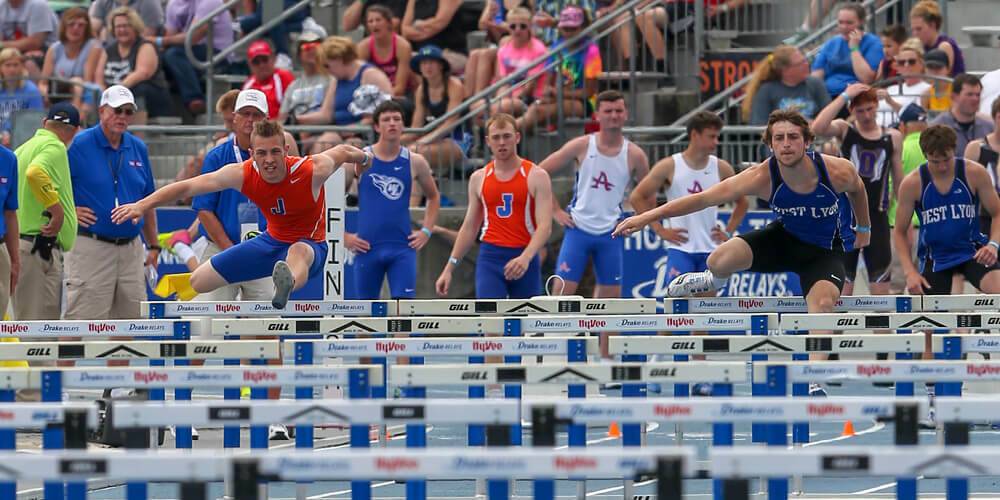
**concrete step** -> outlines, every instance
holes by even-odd
[[[994,0],[948,0],[947,9],[944,22],[946,26],[944,32],[956,39],[964,51],[966,46],[971,45],[971,40],[967,33],[963,33],[962,28],[968,26],[994,25],[1000,22],[997,13],[998,2]],[[996,65],[989,69],[996,69]]]
[[[991,71],[1000,68],[1000,50],[994,47],[979,47],[964,45],[961,47],[967,70],[972,71]]]

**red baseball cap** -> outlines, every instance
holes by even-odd
[[[266,41],[262,40],[258,40],[251,43],[247,51],[247,55],[250,60],[260,56],[270,56],[273,54],[270,45]]]

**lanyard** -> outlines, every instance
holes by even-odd
[[[116,169],[113,164],[113,160],[108,159],[108,165],[113,179],[114,199],[116,209],[119,205],[118,188],[120,171],[124,160],[124,152],[120,149],[115,152],[118,154],[118,165]]]
[[[233,143],[232,141],[233,151],[236,159],[236,163],[242,164],[245,161],[239,148],[235,137],[233,137]]]

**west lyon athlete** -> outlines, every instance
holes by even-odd
[[[960,273],[972,284],[984,293],[1000,293],[1000,270],[997,263],[997,251],[1000,246],[1000,199],[989,174],[981,164],[954,157],[957,140],[956,132],[948,126],[936,125],[928,128],[920,135],[920,145],[928,161],[906,177],[901,184],[893,236],[896,249],[906,276],[907,290],[912,294],[950,294],[953,274]],[[908,231],[914,211],[920,220],[918,251],[919,266],[910,258]],[[980,203],[991,218],[990,235],[982,234],[979,224]]]
[[[565,280],[561,294],[575,294],[589,259],[593,261],[596,278],[594,297],[620,297],[623,268],[623,245],[611,237],[611,232],[620,219],[626,187],[634,180],[642,179],[649,171],[648,158],[641,148],[625,139],[622,130],[628,115],[624,96],[618,91],[609,90],[598,94],[596,115],[600,128],[600,132],[573,139],[538,165],[551,174],[573,161],[578,166],[572,200],[567,211],[558,206],[558,201],[553,197],[554,220],[566,228],[556,266],[556,274]]]
[[[327,253],[325,237],[325,202],[324,183],[343,163],[353,163],[359,171],[370,165],[373,156],[352,146],[340,145],[318,154],[305,157],[288,157],[283,128],[273,120],[255,123],[251,144],[252,158],[240,164],[230,164],[214,172],[171,184],[135,203],[120,206],[112,211],[112,220],[117,224],[141,219],[144,213],[177,200],[224,189],[236,189],[261,208],[267,222],[267,232],[231,247],[202,264],[191,274],[191,286],[199,293],[208,292],[225,285],[260,278],[271,274],[275,285],[275,294],[271,304],[278,309],[284,308],[292,291],[304,285],[309,277],[316,275],[322,270]]]

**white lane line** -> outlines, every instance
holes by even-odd
[[[859,491],[848,494],[850,495],[864,495],[873,493],[891,488],[896,486],[898,482],[894,481],[889,483],[888,483],[864,490]],[[923,475],[915,477],[918,480],[924,479]]]
[[[858,432],[851,436],[839,436],[835,438],[810,442],[802,445],[803,448],[849,439],[856,436],[873,433],[881,430],[885,428],[885,423],[877,422],[873,426]],[[794,448],[791,445],[789,449]]]
[[[614,487],[606,488],[601,490],[597,490],[592,492],[588,492],[585,496],[589,497],[620,490],[624,489],[624,486],[616,486]],[[633,484],[636,487],[644,486],[653,483],[657,480],[649,480]]]

